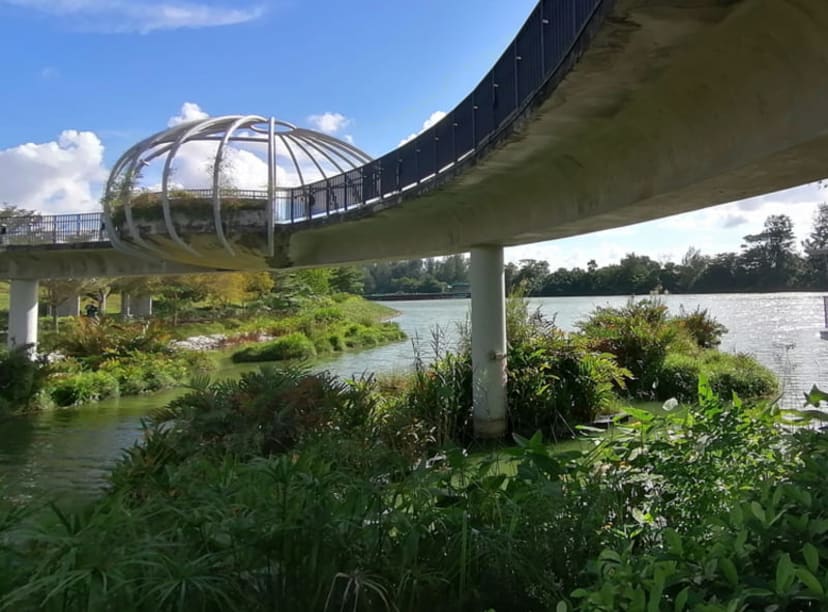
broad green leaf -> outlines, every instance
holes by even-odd
[[[719,566],[723,574],[727,580],[730,584],[735,586],[738,582],[738,574],[737,570],[735,566],[731,560],[727,558],[721,558],[719,561]]]
[[[806,405],[818,407],[822,401],[828,401],[828,393],[823,392],[815,385],[813,385],[811,390],[807,393],[803,394],[805,395]]]
[[[654,415],[647,411],[642,409],[631,407],[625,407],[624,410],[626,414],[639,421],[644,422],[649,422],[654,419]]]
[[[808,570],[813,573],[817,573],[819,566],[819,553],[816,547],[810,543],[806,543],[803,548],[803,554]]]
[[[670,552],[678,556],[683,555],[683,550],[681,537],[671,528],[664,529],[663,536]]]
[[[794,577],[794,567],[789,555],[786,553],[779,558],[776,569],[776,583],[775,585],[777,594],[782,595],[786,594],[789,590],[793,583]]]
[[[690,587],[689,586],[680,591],[676,598],[674,608],[674,612],[683,612],[686,606],[688,600]]]
[[[796,575],[803,584],[812,592],[821,596],[825,593],[823,587],[819,581],[811,572],[804,568],[798,568],[796,571]]]
[[[622,562],[621,558],[618,553],[611,549],[605,549],[599,554],[599,559],[603,561],[611,561],[618,564]]]
[[[751,511],[754,516],[764,525],[766,521],[766,515],[764,510],[758,502],[754,501],[750,505]]]

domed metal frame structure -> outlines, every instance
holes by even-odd
[[[256,115],[232,115],[201,119],[173,126],[139,142],[124,153],[115,164],[107,181],[103,206],[104,226],[113,245],[119,249],[136,255],[162,252],[142,238],[135,223],[132,204],[141,170],[155,160],[164,159],[159,199],[167,232],[173,242],[192,256],[201,256],[176,230],[170,205],[171,179],[175,158],[185,144],[196,142],[216,142],[217,146],[212,171],[212,190],[182,190],[212,200],[213,221],[218,241],[231,256],[236,252],[225,235],[222,219],[222,197],[242,195],[247,198],[266,201],[268,249],[272,255],[275,218],[275,203],[279,194],[308,186],[308,169],[315,169],[324,181],[358,168],[372,161],[371,157],[353,145],[324,133],[303,128],[275,118]],[[222,188],[221,174],[229,144],[236,144],[265,144],[268,173],[267,191]],[[277,184],[277,156],[280,151],[279,144],[298,180],[298,184],[286,185]],[[123,207],[125,228],[115,226],[113,212]],[[124,228],[128,232],[128,239],[121,232]]]

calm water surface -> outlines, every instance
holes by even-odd
[[[184,391],[179,389],[146,396],[123,398],[69,410],[56,411],[3,421],[0,425],[0,478],[7,484],[6,491],[20,499],[67,497],[74,499],[93,494],[102,484],[108,469],[125,448],[141,438],[141,418],[154,408],[161,406]],[[663,296],[670,310],[706,308],[730,330],[722,343],[722,350],[750,353],[780,376],[785,388],[783,403],[790,407],[798,405],[802,393],[815,383],[828,387],[828,341],[820,340],[819,331],[823,325],[822,294],[708,295]],[[468,320],[469,300],[390,302],[400,313],[397,320],[410,340],[372,350],[345,354],[316,366],[345,377],[373,372],[405,371],[410,368],[417,353],[426,360],[433,354],[434,329],[440,327],[439,345],[450,347],[457,341],[459,328]],[[531,304],[556,321],[561,328],[570,330],[596,306],[624,304],[625,297],[532,298]],[[216,376],[235,376],[255,366],[233,365],[225,361]]]

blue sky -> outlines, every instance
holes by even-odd
[[[258,113],[333,132],[378,157],[421,128],[434,114],[449,110],[471,90],[508,43],[535,5],[535,0],[420,0],[416,2],[289,0],[0,0],[0,54],[5,86],[0,97],[0,200],[40,210],[65,212],[94,209],[108,167],[133,142],[166,126],[172,118],[208,114]],[[632,250],[662,259],[678,259],[691,244],[708,253],[739,248],[741,236],[758,230],[768,213],[787,212],[803,237],[823,193],[815,185],[749,201],[631,227],[556,242],[522,246],[506,252],[509,260],[532,257],[550,260],[553,267],[585,264],[589,258],[606,265]]]

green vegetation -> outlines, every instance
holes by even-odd
[[[680,262],[659,262],[648,256],[629,253],[618,262],[600,267],[593,259],[585,267],[551,269],[548,261],[529,259],[507,264],[505,272],[507,294],[521,288],[530,296],[643,295],[663,291],[671,293],[712,293],[828,290],[828,204],[823,204],[817,211],[809,238],[802,243],[802,253],[797,250],[791,219],[785,215],[770,215],[760,233],[744,236],[742,251],[704,255],[696,248],[690,248]],[[379,262],[363,268],[365,292],[371,294],[416,293],[445,292],[458,285],[468,287],[468,260],[460,258],[424,259],[395,262]]]
[[[31,360],[29,355],[25,348],[10,351],[3,346],[0,350],[0,416],[19,410],[27,410],[32,406],[44,383],[45,377],[45,370],[42,363]]]
[[[234,362],[248,362],[275,361],[297,359],[309,359],[315,357],[317,353],[313,342],[301,332],[292,332],[273,341],[258,344],[241,350],[233,354],[232,358]]]
[[[370,347],[405,338],[397,324],[382,322],[396,312],[382,305],[369,303],[359,297],[334,292],[329,281],[337,277],[330,271],[311,271],[274,278],[267,274],[230,273],[153,279],[120,279],[104,282],[94,278],[86,281],[54,281],[43,284],[47,300],[54,306],[68,296],[82,292],[102,308],[111,304],[110,293],[115,289],[137,293],[151,292],[159,296],[156,316],[151,320],[122,320],[114,316],[68,318],[51,320],[39,343],[39,350],[52,358],[29,365],[21,354],[0,355],[0,362],[7,364],[0,376],[0,414],[46,408],[71,406],[116,396],[144,393],[184,384],[194,375],[206,374],[216,365],[205,353],[179,349],[172,341],[208,334],[219,334],[223,337],[212,345],[213,349],[257,342],[262,336],[277,337],[273,342],[251,347],[236,360],[305,359],[355,348]]]
[[[734,392],[745,398],[768,398],[777,391],[778,384],[774,374],[750,356],[726,354],[711,348],[717,346],[726,329],[702,310],[671,316],[666,306],[657,297],[637,301],[631,300],[622,307],[599,307],[585,320],[578,324],[586,342],[592,349],[615,356],[619,365],[627,369],[632,376],[625,386],[632,396],[641,399],[693,401],[702,375],[707,378],[715,391],[725,397],[730,397]]]
[[[774,407],[721,400],[702,380],[699,403],[679,412],[652,413],[628,408],[635,420],[567,452],[544,444],[541,435],[515,436],[516,446],[469,455],[451,439],[440,442],[430,435],[445,416],[436,411],[418,423],[412,414],[391,410],[412,401],[409,392],[368,379],[348,383],[293,367],[267,368],[234,381],[195,381],[191,392],[152,416],[143,443],[130,449],[112,473],[109,491],[85,509],[73,512],[50,505],[55,520],[6,503],[0,524],[4,544],[0,549],[0,608],[11,610],[369,610],[637,610],[824,609],[827,584],[828,439],[815,431],[788,432]],[[425,378],[439,379],[436,370],[425,370]]]

